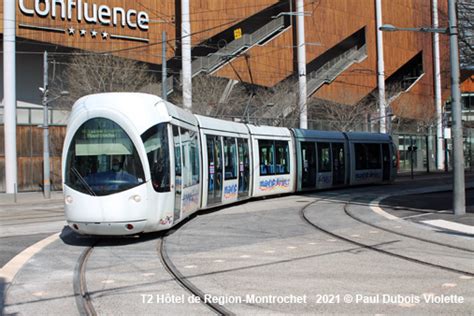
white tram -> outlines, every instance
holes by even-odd
[[[78,100],[72,109],[64,146],[62,171],[63,171],[66,218],[70,226],[79,233],[98,235],[124,235],[168,229],[196,211],[255,197],[361,184],[392,182],[396,175],[396,153],[390,136],[383,134],[328,132],[260,126],[230,122],[192,114],[155,96],[138,93],[108,93],[87,96]]]

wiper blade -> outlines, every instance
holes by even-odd
[[[73,172],[78,178],[82,184],[88,192],[90,194],[94,196],[97,196],[93,190],[89,185],[87,182],[75,167],[71,167],[71,169]]]

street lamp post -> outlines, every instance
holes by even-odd
[[[16,0],[4,0],[3,3],[3,89],[4,97],[4,140],[5,174],[5,188],[7,194],[16,194],[17,190],[17,154],[16,149],[17,145],[16,136],[16,107],[17,103],[16,96],[16,12]]]
[[[43,193],[45,198],[49,199],[51,195],[50,172],[50,164],[49,141],[49,110],[48,106],[51,102],[56,100],[61,97],[69,94],[69,91],[62,91],[59,96],[52,99],[48,99],[48,60],[47,53],[45,50],[44,54],[43,67],[43,87],[39,88],[42,93],[43,117],[43,126],[42,124],[43,132]]]
[[[455,215],[464,215],[466,211],[465,208],[465,194],[464,171],[463,137],[462,132],[461,97],[459,82],[460,75],[459,64],[458,38],[456,15],[455,0],[448,0],[449,28],[433,28],[429,27],[409,28],[400,28],[387,24],[379,28],[383,31],[408,31],[449,34],[450,42],[451,85],[452,103],[452,128],[453,150],[453,209]]]
[[[68,91],[62,91],[59,96],[52,99],[48,99],[48,90],[43,90],[43,88],[39,88],[42,92],[43,96],[42,100],[43,110],[43,123],[42,127],[43,129],[43,192],[45,198],[49,199],[51,194],[50,173],[50,164],[49,141],[49,104],[63,96],[70,94]]]
[[[386,113],[386,105],[385,84],[385,80],[384,51],[382,31],[380,28],[382,25],[382,0],[375,0],[376,18],[376,24],[377,28],[376,37],[377,67],[377,79],[378,95],[379,115],[384,118],[380,120],[379,125],[379,133],[387,133],[386,124],[387,119],[385,117]]]
[[[441,79],[440,60],[439,33],[433,33],[433,45],[434,87],[435,97],[436,121],[436,146],[437,150],[436,155],[436,166],[438,170],[443,170],[446,163],[444,157],[446,149],[443,150],[444,141],[443,140],[444,137],[443,132],[443,127],[442,102]],[[438,28],[438,0],[432,0],[432,23],[434,28]]]
[[[298,77],[298,103],[299,119],[300,123],[299,127],[303,129],[308,129],[307,85],[306,66],[306,51],[305,32],[304,17],[312,14],[304,10],[304,0],[296,0],[296,12],[281,12],[277,15],[271,18],[277,18],[284,15],[291,16],[296,16],[297,28],[297,55]]]
[[[463,135],[462,126],[460,82],[460,74],[458,42],[458,38],[455,0],[449,0],[448,4],[449,26],[450,48],[451,76],[452,110],[453,156],[454,160],[453,171],[454,176],[453,183],[453,206],[455,215],[465,215],[465,194],[464,171]]]

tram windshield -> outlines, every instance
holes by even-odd
[[[95,118],[85,122],[77,131],[74,136],[69,147],[67,156],[65,178],[65,184],[74,189],[84,193],[96,196],[108,195],[126,190],[139,185],[145,182],[144,171],[139,157],[137,151],[130,138],[126,133],[119,125],[108,119],[102,118]]]

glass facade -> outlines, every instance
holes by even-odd
[[[435,163],[436,155],[436,139],[435,135],[425,135],[403,134],[394,134],[393,139],[396,149],[398,149],[399,159],[399,172],[410,172],[413,163],[413,171],[433,171],[436,167]]]

